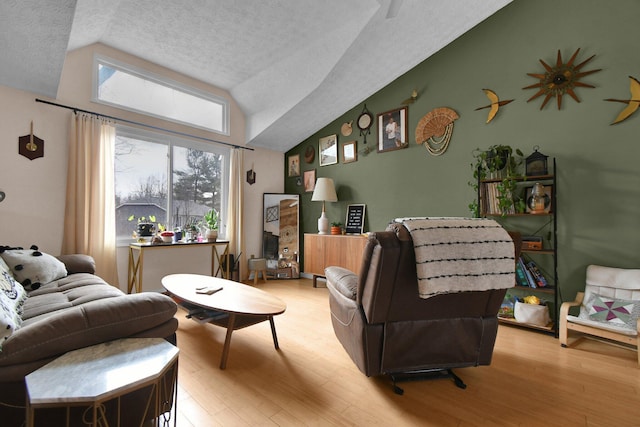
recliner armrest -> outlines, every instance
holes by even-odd
[[[356,299],[358,283],[358,278],[356,274],[345,268],[334,266],[325,268],[325,275],[327,282],[332,284],[333,286],[339,293],[348,298],[355,301]]]

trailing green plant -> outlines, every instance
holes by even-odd
[[[514,149],[508,145],[493,145],[484,150],[477,148],[472,152],[475,160],[471,165],[474,180],[467,182],[474,190],[476,195],[478,192],[478,182],[488,179],[496,179],[498,182],[496,188],[498,192],[497,197],[499,210],[504,216],[510,209],[515,208],[514,199],[516,192],[518,179],[522,179],[519,169],[523,162],[524,155],[520,149]],[[468,206],[472,215],[475,217],[480,217],[480,207],[476,196]]]

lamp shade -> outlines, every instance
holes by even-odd
[[[323,201],[335,202],[338,200],[333,179],[329,178],[322,177],[317,179],[314,191],[312,196],[311,201]]]

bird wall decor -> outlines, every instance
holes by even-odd
[[[475,111],[481,110],[483,109],[490,108],[490,109],[486,123],[491,122],[496,115],[500,107],[505,105],[513,101],[515,99],[500,101],[498,95],[493,91],[489,89],[482,89],[491,102],[490,104],[485,106],[476,108]]]
[[[413,103],[417,100],[418,96],[418,93],[416,89],[413,89],[412,94],[411,92],[411,97],[402,101],[402,105],[408,105]]]
[[[628,100],[610,99],[605,99],[605,101],[625,103],[628,104],[619,114],[615,120],[611,125],[619,123],[631,116],[638,108],[640,105],[640,81],[633,77],[629,75],[630,82],[630,86],[631,98]]]

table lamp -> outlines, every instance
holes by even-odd
[[[329,221],[325,214],[325,201],[334,202],[338,201],[333,179],[321,177],[317,179],[314,191],[311,200],[314,201],[322,201],[322,213],[318,221],[318,226],[319,234],[327,234],[329,229]]]

